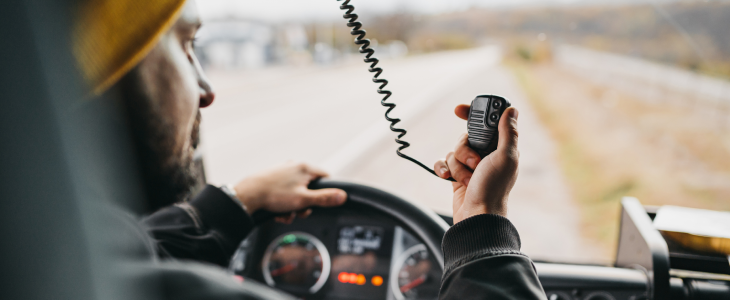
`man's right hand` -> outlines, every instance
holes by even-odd
[[[327,177],[328,173],[303,163],[288,163],[284,165],[245,179],[238,183],[234,188],[237,196],[251,214],[259,210],[264,210],[274,213],[285,213],[289,215],[274,218],[279,222],[286,223],[291,223],[295,217],[307,217],[312,211],[308,208],[313,206],[330,207],[342,205],[346,201],[347,195],[345,191],[332,188],[316,190],[307,189],[310,182],[318,178]]]
[[[436,162],[434,168],[438,176],[445,179],[451,177],[457,181],[453,183],[453,212],[454,224],[470,217],[482,214],[496,214],[506,217],[508,196],[517,178],[518,170],[519,152],[517,148],[518,137],[517,124],[518,111],[512,107],[506,110],[498,126],[499,137],[497,149],[482,159],[474,150],[469,147],[467,133],[461,136],[454,152],[450,152],[445,159]],[[468,120],[469,105],[458,105],[455,110],[456,115],[464,120]]]

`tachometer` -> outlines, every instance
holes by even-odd
[[[391,285],[393,293],[398,300],[429,298],[432,295],[438,295],[437,284],[434,292],[433,289],[433,284],[426,284],[434,280],[440,280],[440,278],[433,278],[430,275],[432,267],[432,262],[429,258],[429,253],[424,244],[418,244],[408,249],[404,252],[396,259],[397,273],[391,276]]]
[[[276,287],[293,293],[316,293],[327,281],[331,268],[330,257],[326,248],[320,240],[310,234],[302,232],[292,232],[277,237],[267,248],[263,257],[262,268],[264,279],[269,286]]]

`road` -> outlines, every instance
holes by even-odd
[[[382,189],[443,213],[451,214],[451,184],[435,177],[411,163],[396,156],[395,134],[388,130],[388,124],[383,118],[384,109],[364,63],[358,60],[329,67],[276,67],[253,71],[216,71],[209,74],[218,94],[215,104],[203,110],[202,132],[204,157],[209,181],[214,184],[235,182],[247,176],[288,160],[303,161],[327,169],[335,179],[356,182]],[[409,131],[404,139],[412,144],[407,153],[429,165],[451,150],[460,134],[466,132],[466,123],[453,115],[453,108],[460,103],[469,103],[476,95],[491,93],[508,97],[520,111],[520,140],[521,162],[519,179],[511,195],[509,216],[521,234],[523,250],[535,259],[556,261],[595,262],[601,251],[587,244],[580,234],[580,219],[555,157],[553,143],[532,110],[511,74],[499,64],[500,54],[496,47],[436,53],[382,61],[383,77],[390,80],[391,100],[398,105],[391,115],[403,119],[399,126]]]

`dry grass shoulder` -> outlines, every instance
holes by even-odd
[[[544,124],[548,128],[559,147],[559,159],[575,199],[582,211],[585,236],[611,249],[616,248],[621,196],[635,196],[645,205],[661,205],[668,204],[730,211],[730,132],[728,108],[707,108],[700,104],[640,99],[606,87],[595,85],[548,62],[532,63],[511,59],[505,63],[513,71]]]

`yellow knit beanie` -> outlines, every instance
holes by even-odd
[[[186,0],[82,0],[76,12],[72,38],[73,51],[79,67],[88,85],[92,88],[91,93],[97,96],[105,91],[142,60],[156,44],[159,38],[176,20]]]

